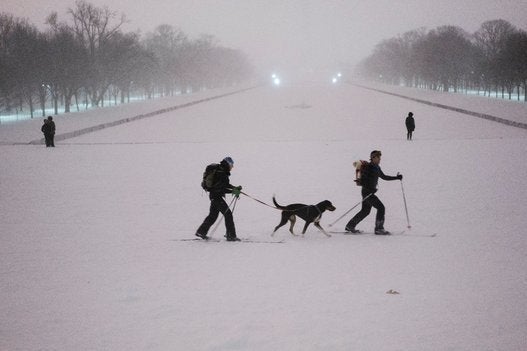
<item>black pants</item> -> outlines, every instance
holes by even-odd
[[[44,134],[45,138],[46,147],[54,147],[54,134]]]
[[[412,135],[413,131],[412,130],[408,130],[407,133],[407,140],[412,140]]]
[[[210,207],[209,214],[199,228],[198,227],[197,233],[202,235],[206,235],[211,227],[215,222],[220,212],[222,213],[225,219],[226,233],[226,237],[236,237],[236,232],[232,213],[228,206],[223,197],[213,198],[212,197]]]
[[[345,228],[355,228],[356,225],[361,222],[364,218],[368,216],[371,211],[372,206],[377,209],[376,220],[375,225],[375,229],[384,229],[385,212],[385,208],[383,204],[380,200],[376,195],[372,194],[372,195],[362,202],[362,206],[361,211],[356,214],[348,223]],[[363,199],[367,197],[370,193],[362,192]]]

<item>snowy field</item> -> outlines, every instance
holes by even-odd
[[[53,150],[40,145],[12,145],[40,138],[40,120],[0,126],[0,212],[0,350],[424,350],[524,350],[527,346],[527,199],[527,131],[348,85],[302,84],[277,88],[263,87],[62,141]],[[324,213],[321,223],[327,230],[341,230],[357,209],[329,229],[329,225],[360,200],[360,190],[354,183],[353,160],[367,159],[372,149],[383,150],[382,169],[387,174],[403,173],[411,230],[407,226],[400,181],[381,182],[378,194],[387,209],[385,229],[405,234],[389,236],[335,234],[329,239],[311,225],[304,237],[292,237],[283,226],[272,239],[269,235],[279,221],[280,212],[242,195],[233,212],[239,237],[261,240],[284,240],[280,244],[177,241],[191,237],[208,212],[209,199],[199,186],[204,167],[229,155],[236,161],[230,181],[255,198],[270,203],[273,193],[281,204],[298,202],[313,204],[328,198],[338,210]],[[138,114],[137,110],[105,109],[77,118],[57,116],[58,134],[92,117],[110,120]],[[412,110],[417,126],[413,141],[407,142],[403,119]],[[480,99],[457,97],[467,110],[478,108]],[[357,228],[372,231],[374,211]],[[499,102],[502,118],[518,105]],[[153,111],[173,102],[150,102]],[[223,223],[212,236],[223,239]]]

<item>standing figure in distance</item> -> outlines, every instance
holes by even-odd
[[[44,134],[45,142],[46,147],[50,147],[54,146],[53,143],[53,139],[52,128],[53,128],[48,119],[44,119],[43,122],[43,124],[41,128],[42,133]]]
[[[412,112],[409,112],[407,117],[406,118],[405,123],[407,130],[407,140],[412,140],[412,134],[415,129],[415,121]]]

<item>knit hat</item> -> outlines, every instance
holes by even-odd
[[[229,164],[230,167],[233,167],[234,166],[234,162],[232,158],[228,156],[224,158],[223,161],[224,161],[228,164]]]

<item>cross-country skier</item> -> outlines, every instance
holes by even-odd
[[[399,174],[396,176],[388,176],[383,173],[379,165],[381,158],[381,151],[375,150],[370,153],[370,163],[364,166],[360,176],[361,193],[363,199],[361,211],[356,214],[346,225],[346,231],[352,233],[360,233],[360,231],[355,229],[356,225],[369,215],[372,207],[376,207],[377,211],[375,225],[375,234],[380,235],[388,235],[391,233],[384,229],[385,212],[385,208],[383,204],[375,194],[377,192],[378,178],[389,181],[392,180],[402,180],[403,176]]]
[[[204,239],[208,239],[207,234],[210,228],[216,220],[220,212],[222,213],[225,219],[227,241],[241,241],[237,237],[232,212],[224,199],[226,193],[232,193],[235,197],[239,197],[242,187],[240,186],[232,186],[229,181],[230,172],[235,164],[231,157],[225,157],[220,163],[214,173],[212,186],[209,190],[210,206],[209,214],[198,229],[195,235]]]

